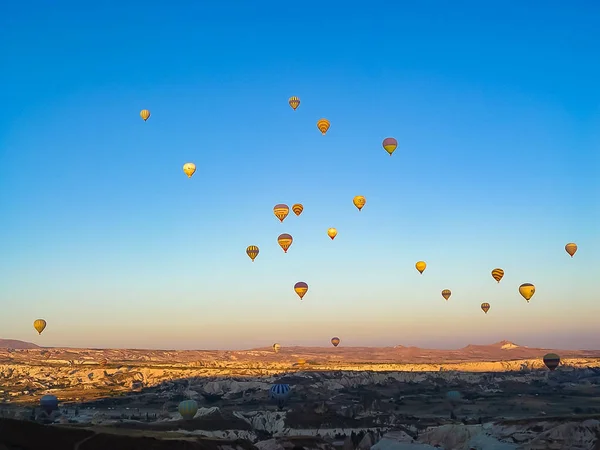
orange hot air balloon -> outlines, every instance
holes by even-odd
[[[279,222],[283,222],[286,217],[287,217],[289,213],[289,209],[288,205],[284,204],[277,204],[273,209],[275,216],[281,221]]]
[[[427,266],[427,264],[423,261],[418,261],[415,265],[416,269],[422,274],[423,273]]]
[[[448,300],[449,299],[451,295],[451,291],[448,289],[444,289],[441,293],[442,297],[446,300]]]
[[[255,259],[258,256],[259,252],[259,247],[254,245],[250,245],[252,246],[248,246],[246,252],[247,254],[251,259],[253,263]]]
[[[391,157],[392,153],[396,150],[398,144],[396,139],[394,138],[389,137],[389,138],[384,139],[382,143],[383,147],[389,154]]]
[[[296,293],[300,298],[302,300],[304,296],[307,292],[308,291],[308,287],[307,283],[303,282],[297,282],[294,286],[294,290]]]
[[[41,334],[44,330],[46,328],[47,322],[43,319],[39,319],[35,320],[33,325],[36,331],[41,335]]]
[[[359,211],[364,207],[366,203],[366,199],[364,196],[360,195],[353,197],[353,203],[355,206]]]
[[[287,252],[293,241],[292,235],[285,233],[278,236],[278,242],[281,247],[286,254]]]
[[[496,268],[491,271],[492,278],[493,277],[499,284],[504,275],[504,270],[500,268]]]
[[[577,244],[573,243],[567,243],[565,247],[565,250],[572,258],[576,252],[578,248]]]
[[[330,127],[330,122],[326,119],[321,119],[317,122],[317,126],[320,131],[321,131],[322,135],[325,135]]]
[[[490,308],[490,304],[486,302],[485,302],[481,304],[481,309],[482,309],[486,315]]]
[[[299,204],[295,204],[292,206],[292,210],[296,216],[299,216],[303,211],[303,205],[298,203]]]
[[[529,283],[525,283],[521,285],[520,284],[519,291],[520,293],[525,299],[528,302],[535,293],[535,287],[533,284]]]
[[[296,96],[291,96],[288,101],[289,105],[294,109],[292,110],[296,110],[300,103],[300,99]]]
[[[337,337],[333,337],[331,340],[332,345],[335,347],[337,347],[340,343],[340,339]]]
[[[337,229],[335,228],[329,228],[327,231],[328,236],[333,240],[336,237],[337,233]]]
[[[149,110],[145,109],[142,109],[140,113],[140,117],[145,121],[147,121],[150,116],[151,115]]]

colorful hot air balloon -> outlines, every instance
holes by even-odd
[[[304,296],[307,292],[308,291],[308,287],[307,283],[303,282],[297,282],[294,286],[294,290],[296,293],[300,298],[302,300]]]
[[[192,400],[186,400],[179,403],[178,410],[180,414],[184,420],[189,420],[193,419],[196,414],[198,410],[198,405],[196,401]]]
[[[296,96],[293,96],[289,98],[288,102],[290,106],[291,106],[293,110],[296,110],[300,103],[300,99]]]
[[[248,246],[246,252],[247,254],[251,259],[253,263],[256,257],[257,257],[259,253],[259,249],[257,246],[251,245],[252,246]]]
[[[520,294],[524,297],[527,302],[531,299],[535,292],[535,287],[533,284],[527,283],[523,283],[525,284],[520,285],[519,290]]]
[[[317,126],[318,128],[324,136],[326,134],[330,126],[330,122],[326,119],[321,119],[317,122]]]
[[[274,384],[270,389],[270,397],[278,403],[279,408],[283,408],[286,401],[289,397],[291,393],[291,389],[289,384]]]
[[[299,216],[303,211],[303,205],[301,204],[295,204],[292,206],[292,210],[296,216]]]
[[[359,211],[364,207],[366,203],[366,199],[364,196],[360,195],[359,196],[355,196],[353,199],[353,204],[354,202],[355,207],[357,207]]]
[[[146,109],[144,109],[140,111],[140,117],[145,121],[147,121],[150,116],[150,111]]]
[[[481,304],[481,308],[487,315],[487,313],[490,308],[490,304],[486,302],[485,302]]]
[[[279,352],[281,347],[279,343],[274,343],[273,345],[273,349],[275,353],[278,353]]]
[[[499,283],[502,278],[503,278],[504,274],[504,270],[499,268],[496,268],[491,271],[491,273],[492,277]]]
[[[286,254],[287,252],[293,241],[292,235],[285,233],[278,236],[278,242],[281,247]]]
[[[41,334],[44,330],[45,329],[47,324],[45,320],[43,319],[38,319],[34,321],[33,325],[36,331],[41,335]]]
[[[184,173],[189,177],[187,178],[191,178],[194,173],[195,173],[196,169],[196,165],[193,163],[187,163],[183,165],[183,169]]]
[[[332,345],[335,347],[337,347],[339,345],[340,341],[341,340],[337,337],[333,337],[331,340]]]
[[[573,257],[575,253],[576,253],[578,248],[577,244],[573,243],[567,243],[565,247],[566,252],[572,257]]]
[[[451,291],[448,289],[444,289],[441,293],[442,297],[446,300],[448,300],[449,299],[451,295]]]
[[[549,353],[545,355],[544,354],[543,361],[546,366],[550,371],[554,371],[557,368],[560,363],[560,356],[554,353]]]
[[[333,240],[336,237],[337,233],[337,229],[335,228],[329,228],[327,231],[328,236]]]
[[[284,204],[277,204],[273,209],[275,216],[281,221],[279,222],[283,222],[286,217],[287,217],[289,213],[289,209],[288,205]]]
[[[422,274],[423,273],[427,266],[427,264],[423,261],[418,261],[415,265],[416,269]]]
[[[398,144],[396,139],[394,138],[389,137],[384,139],[382,143],[383,147],[383,148],[389,153],[390,157],[397,147]]]

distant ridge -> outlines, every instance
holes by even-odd
[[[0,348],[23,349],[37,349],[42,347],[35,344],[28,342],[18,340],[8,339],[0,339]]]

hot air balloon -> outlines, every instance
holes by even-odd
[[[252,246],[248,246],[246,252],[247,254],[251,259],[253,263],[256,257],[257,257],[259,253],[259,249],[257,246],[251,245]]]
[[[194,173],[195,173],[196,169],[196,165],[193,163],[187,163],[183,165],[183,169],[184,173],[189,177],[187,178],[191,178]]]
[[[543,361],[546,366],[550,371],[554,371],[557,368],[560,363],[560,356],[554,353],[549,353],[545,355],[544,354]]]
[[[427,266],[427,264],[423,261],[418,261],[415,265],[416,269],[422,274],[423,273]]]
[[[54,411],[58,409],[58,400],[56,396],[52,395],[45,395],[41,397],[40,402],[40,406],[45,413],[46,411],[46,414],[50,414]]]
[[[144,109],[140,111],[140,117],[145,121],[147,121],[150,116],[150,111],[146,109]]]
[[[327,231],[328,236],[333,240],[336,237],[337,233],[337,229],[335,228],[329,228]]]
[[[335,347],[337,347],[339,345],[340,341],[341,340],[337,337],[333,337],[331,340],[332,345]]]
[[[292,110],[296,110],[300,103],[300,99],[296,96],[291,96],[288,101],[289,105],[294,109]]]
[[[293,241],[292,235],[285,233],[278,236],[278,243],[285,253],[287,253],[287,251],[291,245]]]
[[[44,330],[45,329],[47,324],[45,320],[43,319],[38,319],[34,321],[33,325],[36,330],[41,336],[41,334]]]
[[[275,216],[281,221],[279,222],[283,222],[286,217],[287,217],[289,213],[289,209],[288,205],[284,204],[277,204],[273,209]]]
[[[519,290],[520,294],[524,297],[527,302],[531,299],[535,292],[535,287],[533,284],[529,283],[523,283],[525,284],[520,285]]]
[[[274,345],[273,343],[273,349],[275,353],[278,353],[279,352],[281,347],[279,343],[275,343]]]
[[[104,358],[100,360],[100,364],[103,368],[104,367],[108,365],[108,359]]]
[[[504,274],[504,270],[499,268],[496,268],[491,271],[491,273],[492,277],[499,283],[502,278],[503,278]]]
[[[577,244],[573,243],[567,243],[565,247],[566,252],[572,257],[573,257],[575,253],[576,253],[578,248]]]
[[[389,153],[390,157],[397,147],[398,144],[396,139],[394,138],[389,137],[384,139],[382,143],[383,147],[383,148]]]
[[[446,300],[448,300],[449,299],[451,295],[451,291],[448,289],[444,289],[441,293],[442,297]]]
[[[330,122],[326,119],[321,119],[317,122],[317,126],[320,131],[321,131],[322,135],[325,135],[327,132],[330,126]]]
[[[304,296],[307,292],[308,291],[308,287],[307,283],[303,282],[297,282],[294,286],[294,290],[296,293],[300,298],[302,300]]]
[[[481,309],[482,309],[486,315],[490,308],[490,304],[486,302],[481,304]]]
[[[366,203],[366,199],[364,196],[360,195],[359,196],[355,196],[353,199],[353,204],[354,202],[355,207],[357,207],[359,211],[364,207]]]
[[[292,210],[296,216],[299,216],[303,211],[303,205],[301,204],[295,204],[292,206]]]
[[[278,403],[278,408],[283,408],[286,401],[289,397],[291,393],[291,389],[289,384],[274,384],[270,389],[270,397]]]
[[[198,410],[198,405],[196,401],[192,400],[186,400],[179,403],[178,410],[180,414],[184,420],[189,420],[193,419],[196,414]]]

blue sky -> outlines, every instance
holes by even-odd
[[[340,336],[343,345],[417,345],[443,348],[508,339],[530,346],[600,348],[596,284],[600,263],[599,218],[600,72],[597,2],[459,2],[368,2],[368,6],[343,2],[223,2],[116,2],[11,2],[0,17],[2,107],[0,111],[0,335],[45,345],[168,348],[243,348],[267,345],[327,345],[331,336]],[[280,223],[271,212],[276,203],[304,203],[305,211]],[[538,290],[528,305],[518,294],[519,284],[533,282]],[[275,241],[284,231],[296,239],[286,255]],[[391,158],[382,148],[381,140],[396,136],[400,145]],[[307,281],[310,290],[301,303],[292,290],[296,281]],[[253,265],[244,253],[247,245],[258,245],[261,253]],[[351,205],[354,195],[365,195],[368,203],[360,213]],[[31,323],[42,316],[49,326],[39,338]],[[330,120],[331,128],[325,137],[315,127],[321,116]],[[568,258],[563,245],[574,240],[580,247],[574,259]],[[187,179],[181,168],[186,161],[198,165],[193,179]],[[497,266],[507,273],[498,286],[489,273]],[[421,277],[413,266],[419,259],[429,264]],[[295,112],[286,103],[294,94],[302,103]],[[138,115],[144,107],[153,114],[145,124]],[[439,294],[446,287],[454,292],[448,303]],[[332,242],[325,233],[332,226],[340,233]],[[478,308],[482,301],[493,305],[487,316]]]

